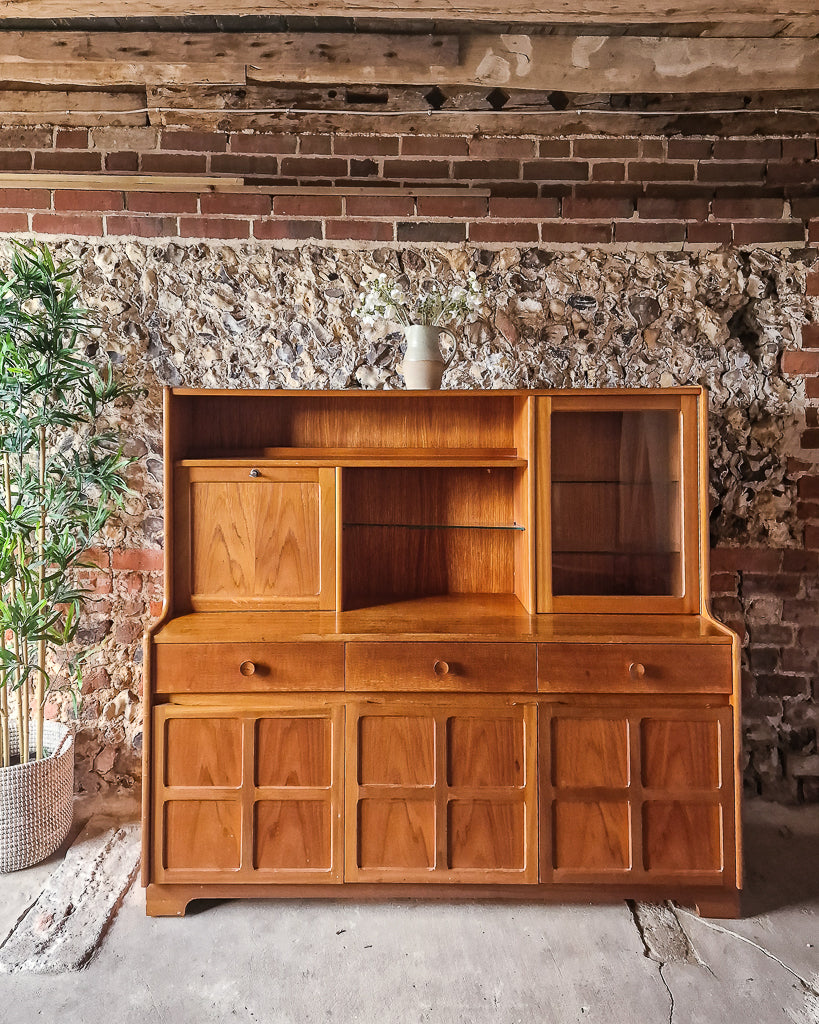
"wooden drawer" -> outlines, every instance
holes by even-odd
[[[676,692],[681,693],[730,693],[732,688],[732,658],[730,645],[682,644],[542,644],[538,644],[538,690],[555,692],[601,692],[624,693]]]
[[[451,691],[474,692],[532,692],[536,690],[536,644],[516,643],[457,643],[445,642],[348,643],[346,657],[346,684],[349,691]]]
[[[337,643],[303,643],[224,643],[202,644],[159,644],[154,646],[156,693],[344,690],[343,644]]]

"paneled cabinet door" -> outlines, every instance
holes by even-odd
[[[187,594],[192,610],[256,609],[332,609],[335,605],[335,474],[332,468],[279,468],[264,464],[211,463],[179,466],[175,477],[176,535],[181,543],[176,560],[176,591],[181,601]]]
[[[342,763],[343,709],[340,703],[294,708],[290,706],[237,711],[224,708],[163,705],[155,709],[153,808],[153,882],[332,882],[341,881],[342,845]]]
[[[347,707],[346,815],[348,820],[345,871],[346,881],[439,882],[537,882],[536,762],[536,706],[494,698],[450,700],[428,699],[415,702],[369,700]]]
[[[615,882],[619,879],[645,883],[667,881],[736,885],[732,709],[659,707],[649,712],[635,708],[557,709],[542,707],[540,724],[541,802],[541,880],[559,882]]]

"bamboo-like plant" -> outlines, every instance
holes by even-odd
[[[77,267],[73,262],[56,262],[46,245],[13,242],[9,271],[0,270],[0,458],[2,462],[2,497],[0,501],[0,766],[11,765],[10,720],[16,719],[21,761],[43,757],[43,725],[46,696],[49,690],[67,688],[77,704],[82,654],[72,648],[86,591],[77,581],[75,570],[86,565],[84,555],[128,491],[124,473],[131,460],[122,454],[119,431],[100,427],[100,419],[117,400],[135,394],[135,388],[115,380],[110,367],[103,372],[85,356],[84,339],[98,323],[92,311],[81,304],[76,283]],[[29,723],[34,718],[34,744],[29,735]]]

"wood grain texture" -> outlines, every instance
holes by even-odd
[[[358,759],[358,778],[361,785],[383,785],[432,787],[435,783],[434,751],[435,747],[435,721],[428,716],[388,715],[364,715],[359,718]]]
[[[731,658],[728,648],[697,644],[593,644],[558,643],[538,646],[538,688],[542,691],[575,693],[586,692],[649,693],[730,693],[732,686]]]
[[[665,873],[719,872],[723,869],[721,807],[717,805],[687,803],[682,800],[673,802],[651,801],[643,806],[644,859],[647,871]]]
[[[448,719],[446,740],[448,786],[453,787],[504,787],[521,788],[525,783],[525,735],[516,719],[491,715],[483,717],[474,714],[468,717],[452,717]]]
[[[554,838],[553,865],[556,870],[584,872],[623,872],[631,867],[629,804],[626,800],[613,800],[588,802],[561,800],[554,805]]]
[[[394,691],[531,692],[535,690],[535,647],[530,644],[463,644],[441,641],[434,643],[350,643],[346,645],[346,686],[349,691]]]
[[[331,868],[332,856],[332,808],[329,801],[313,800],[260,800],[255,804],[254,841],[254,865],[256,869],[277,871],[286,870],[319,870],[325,872]]]
[[[256,787],[330,787],[332,783],[332,724],[328,718],[269,717],[257,719],[256,724],[255,751]]]
[[[239,787],[242,781],[242,743],[241,724],[236,718],[214,718],[172,719],[167,722],[165,733],[165,784],[169,787]]]
[[[365,798],[358,804],[358,821],[357,866],[365,873],[367,869],[406,872],[408,877],[423,877],[435,867],[435,805],[433,800],[403,797],[392,799]]]
[[[525,809],[523,803],[474,799],[470,800],[451,800],[448,805],[447,835],[448,839],[448,864],[452,871],[475,870],[498,870],[521,871],[525,866],[526,855],[525,830]]]
[[[165,804],[163,829],[164,843],[163,866],[170,871],[175,870],[205,872],[235,870],[240,867],[241,831],[241,808],[238,801],[208,800],[171,800]]]
[[[248,641],[239,643],[191,643],[155,646],[155,689],[158,694],[181,693],[211,693],[337,690],[344,689],[344,652],[342,643],[318,642],[261,643]],[[218,638],[221,633],[214,633],[211,638]]]
[[[700,721],[693,720],[683,721],[649,717],[642,721],[643,785],[648,788],[672,791],[715,790],[720,787],[722,774],[721,765],[720,723],[712,719]]]
[[[551,770],[553,785],[558,788],[569,787],[589,787],[624,788],[629,785],[629,724],[627,719],[581,718],[558,718],[552,721],[552,761]]]

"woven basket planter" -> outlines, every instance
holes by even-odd
[[[40,760],[0,768],[0,872],[10,872],[37,864],[49,856],[59,847],[69,830],[72,820],[74,741],[71,729],[59,722],[45,721],[44,726],[44,748],[47,756]],[[9,723],[12,756],[19,754],[19,738],[14,720]],[[34,726],[31,722],[31,737],[34,733]]]

